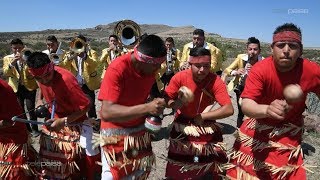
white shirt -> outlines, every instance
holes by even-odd
[[[79,85],[82,86],[84,84],[84,80],[82,75],[83,67],[82,68],[83,62],[82,64],[83,60],[87,59],[86,58],[86,53],[85,56],[82,58],[78,56],[77,57],[77,67],[78,69],[76,77]]]

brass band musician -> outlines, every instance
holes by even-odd
[[[251,68],[255,63],[263,58],[260,53],[261,51],[260,45],[260,41],[254,37],[250,37],[247,42],[246,47],[247,54],[239,54],[232,64],[230,64],[224,71],[222,80],[223,79],[225,82],[225,77],[228,76],[232,76],[234,77],[230,82],[228,85],[228,91],[232,91],[232,90],[236,93],[238,109],[237,127],[240,127],[242,123],[244,116],[242,112],[241,108],[239,104],[239,99],[242,92],[244,88],[245,82],[246,77]]]
[[[48,55],[55,65],[58,65],[63,67],[64,65],[62,60],[65,53],[65,51],[61,49],[61,42],[59,43],[57,39],[54,35],[49,35],[46,39],[46,43],[47,49],[43,51],[42,52]]]
[[[8,55],[4,57],[3,62],[3,71],[4,75],[7,79],[8,83],[12,88],[17,96],[20,104],[23,108],[23,112],[25,112],[24,110],[25,104],[26,106],[31,120],[36,120],[36,116],[33,110],[35,107],[35,102],[36,90],[38,86],[34,78],[30,74],[27,69],[26,63],[25,62],[29,52],[30,53],[30,49],[25,48],[24,43],[19,39],[17,38],[12,40],[10,44],[13,54]],[[33,125],[30,127],[27,123],[27,128],[31,132],[33,136],[38,136],[39,134],[37,125]],[[24,118],[27,119],[26,115]]]
[[[82,35],[76,36],[70,44],[71,51],[67,52],[64,58],[64,64],[66,64],[66,69],[70,70],[74,74],[77,79],[78,83],[82,89],[90,98],[91,104],[90,108],[88,112],[88,118],[97,118],[95,107],[95,94],[94,90],[99,89],[101,79],[97,71],[97,67],[99,63],[98,58],[97,52],[91,49],[87,42],[87,38]]]
[[[160,69],[156,75],[156,81],[152,87],[150,94],[150,99],[156,98],[157,97],[161,97],[164,89],[168,84],[175,73],[179,70],[180,58],[181,53],[180,50],[175,48],[174,40],[172,37],[168,37],[165,41],[166,49],[167,47],[167,52],[166,61],[163,62]]]
[[[109,47],[102,50],[102,54],[100,60],[103,64],[104,62],[104,67],[103,72],[101,78],[103,78],[106,70],[107,68],[114,59],[126,53],[127,52],[126,49],[120,46],[119,39],[117,35],[111,34],[113,35],[110,35],[108,40],[109,46]]]
[[[205,35],[203,30],[201,29],[195,29],[193,33],[193,37],[192,42],[185,44],[183,48],[182,55],[180,62],[180,67],[182,70],[188,68],[189,62],[188,64],[190,49],[197,47],[204,47],[204,48],[209,50],[211,54],[211,70],[212,72],[216,72],[220,71],[222,64],[222,54],[220,50],[218,48],[207,42],[205,42]]]

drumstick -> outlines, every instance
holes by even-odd
[[[56,103],[55,102],[55,98],[52,103],[52,108],[51,117],[49,118],[53,119],[54,117],[55,111],[55,107]]]
[[[39,122],[35,120],[26,120],[28,119],[18,118],[17,116],[13,116],[11,120],[15,122],[20,122],[32,124],[43,125],[49,125],[52,123],[44,122]]]

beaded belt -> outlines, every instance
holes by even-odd
[[[137,127],[131,128],[110,128],[102,129],[100,130],[100,134],[104,136],[110,136],[125,135],[129,135],[133,133],[139,132],[140,131],[145,130],[145,128],[144,124],[141,125]]]

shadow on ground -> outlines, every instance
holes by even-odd
[[[227,124],[219,122],[218,123],[222,126],[223,126],[222,130],[223,134],[232,134],[237,130],[234,126]]]
[[[153,133],[152,140],[153,141],[159,141],[163,139],[168,139],[169,137],[170,129],[167,127],[162,127],[159,132],[158,132],[154,134]]]
[[[314,147],[311,145],[307,143],[303,142],[301,145],[302,150],[304,155],[310,156],[315,153],[316,150],[315,147]]]

